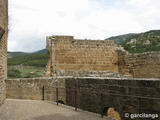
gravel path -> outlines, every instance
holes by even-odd
[[[18,100],[8,99],[0,108],[0,120],[106,120],[106,118],[101,118],[100,115],[95,114],[81,111],[76,112],[73,108],[64,106],[62,105],[58,106],[53,103],[46,102],[34,100]]]

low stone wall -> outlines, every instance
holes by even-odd
[[[30,79],[8,80],[6,81],[7,87],[7,98],[39,99],[38,100],[43,98],[42,91],[43,86],[45,86],[45,90],[44,95],[45,100],[56,101],[57,92],[55,87],[58,87],[58,100],[62,101],[66,104],[72,106],[76,106],[81,109],[97,113],[102,113],[106,114],[109,108],[114,108],[121,116],[124,120],[124,113],[156,113],[156,114],[160,113],[160,79],[143,79],[123,78],[119,78],[85,77],[81,78],[63,77],[57,78],[40,78]]]
[[[6,95],[7,98],[18,99],[25,99],[38,100],[42,100],[42,99],[50,101],[56,101],[56,89],[58,86],[59,90],[58,92],[59,96],[59,99],[63,100],[61,101],[66,101],[65,98],[66,98],[64,86],[65,86],[65,80],[63,79],[59,79],[58,82],[53,78],[22,78],[18,79],[12,79],[6,80],[6,88],[7,92]]]
[[[73,86],[75,80],[76,82],[77,80],[78,84],[80,97],[79,98],[79,107],[86,110],[96,112],[100,112],[102,107],[111,107],[115,108],[122,116],[125,112],[132,113],[144,113],[142,112],[149,113],[154,113],[152,112],[159,113],[160,111],[160,97],[159,93],[160,87],[160,80],[142,79],[131,79],[103,78],[78,78],[76,79],[67,79],[66,82],[66,87]],[[67,98],[68,102],[72,98]]]

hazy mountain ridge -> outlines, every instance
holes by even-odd
[[[7,52],[8,58],[11,58],[15,56],[19,56],[28,54],[30,53],[20,52]]]
[[[35,52],[31,53],[32,54],[47,54],[48,53],[47,49],[41,49],[43,50],[39,50]]]
[[[8,58],[14,57],[17,56],[29,55],[34,54],[47,54],[48,50],[47,52],[47,49],[41,49],[43,50],[39,50],[34,52],[28,53],[30,52],[8,52]]]

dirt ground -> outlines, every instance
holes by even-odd
[[[9,99],[5,101],[5,102],[0,108],[0,120],[108,120],[105,118],[101,118],[100,115],[99,115],[92,113],[81,111],[74,111],[74,109],[73,108],[62,105],[57,106],[56,104],[47,102],[40,101],[34,100],[17,100]]]

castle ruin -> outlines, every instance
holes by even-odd
[[[49,52],[50,56],[50,58],[48,62],[46,76],[48,77],[65,76],[86,77],[96,76],[105,77],[105,76],[110,77],[123,77],[128,76],[126,77],[141,78],[160,78],[160,54],[159,52],[135,54],[130,54],[116,46],[113,42],[114,41],[106,40],[84,40],[74,39],[73,36],[50,36],[52,37],[47,37],[47,48]]]
[[[81,76],[81,77],[85,76],[98,75],[104,75],[108,73],[118,73],[118,67],[117,63],[118,57],[116,52],[116,48],[113,42],[114,41],[94,40],[78,40],[73,38],[73,36],[52,36],[47,38],[47,48],[49,52],[50,56],[49,62],[48,63],[46,76],[73,76]]]
[[[121,118],[125,118],[124,113],[160,113],[160,96],[159,92],[160,88],[160,53],[156,52],[137,54],[130,54],[118,48],[112,41],[102,40],[78,40],[73,38],[73,36],[55,36],[47,37],[47,48],[49,52],[50,56],[47,67],[46,73],[44,78],[29,78],[11,79],[6,80],[7,76],[7,51],[8,21],[8,0],[0,0],[0,105],[3,103],[6,97],[12,99],[25,99],[44,100],[57,102],[57,100],[63,101],[67,105],[79,108],[85,110],[101,114],[104,108],[115,108],[118,113],[119,111]],[[134,78],[122,78],[126,76]],[[123,77],[121,78],[113,78],[115,77]],[[150,79],[151,78],[159,78],[157,79]],[[148,77],[149,79],[143,79]]]

